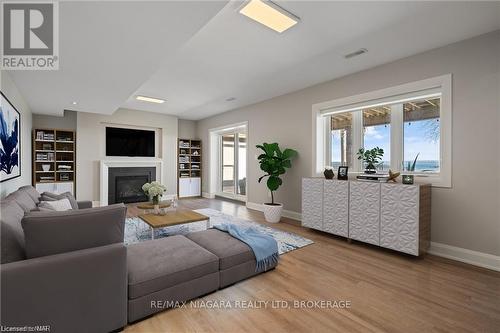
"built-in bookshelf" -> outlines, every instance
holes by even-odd
[[[33,169],[32,183],[40,193],[47,191],[58,193],[69,191],[74,194],[76,187],[76,133],[70,130],[56,129],[33,129],[33,158]]]
[[[201,140],[187,139],[178,139],[178,197],[186,197],[201,196],[201,184],[202,162],[202,144]]]

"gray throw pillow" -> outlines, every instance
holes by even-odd
[[[60,200],[66,198],[70,201],[71,206],[74,210],[78,209],[78,204],[75,198],[70,192],[66,192],[61,194],[57,194],[49,192],[43,192],[41,196],[41,201],[53,201]]]

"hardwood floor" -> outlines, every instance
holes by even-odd
[[[500,332],[500,273],[429,255],[422,258],[416,258],[356,242],[349,243],[344,239],[287,223],[269,224],[276,228],[296,233],[313,240],[314,244],[282,255],[278,267],[274,270],[223,289],[199,299],[203,301],[270,301],[281,300],[290,302],[323,300],[340,301],[350,301],[350,308],[339,309],[333,308],[289,308],[258,308],[204,309],[187,307],[168,310],[125,328],[125,332],[384,332]],[[212,199],[180,200],[180,205],[185,208],[194,209],[211,207],[223,212],[265,224],[262,213],[231,202]],[[129,216],[138,215],[138,209],[131,205],[128,211]],[[291,219],[282,221],[294,223]]]

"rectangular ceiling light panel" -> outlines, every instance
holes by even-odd
[[[244,15],[280,33],[285,31],[295,25],[299,22],[299,18],[270,1],[254,0],[249,0],[239,12]]]
[[[161,104],[165,102],[165,100],[144,96],[139,96],[141,95],[137,96],[136,95],[136,100],[148,102],[154,103]]]

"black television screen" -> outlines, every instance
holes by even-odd
[[[141,130],[124,128],[106,127],[106,156],[130,156],[151,157],[155,157],[155,132],[151,130]]]

